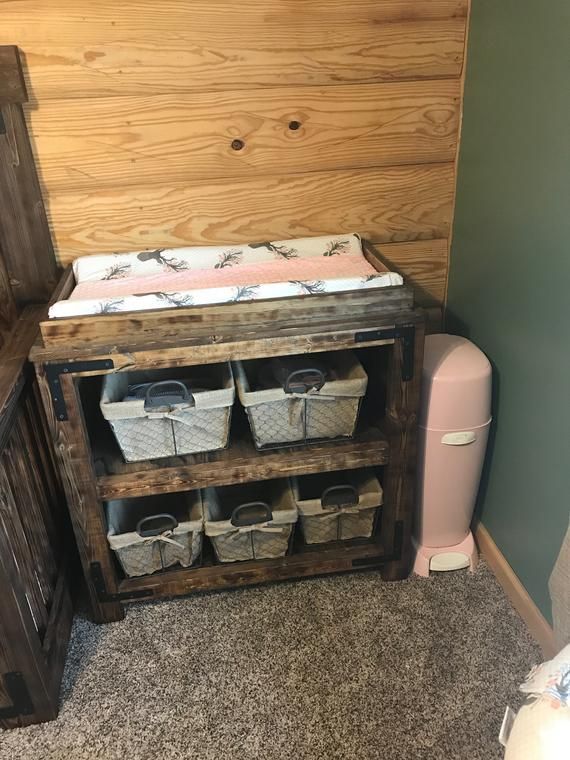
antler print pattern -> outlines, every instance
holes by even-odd
[[[106,271],[105,276],[101,279],[106,280],[118,279],[126,277],[131,269],[131,265],[127,263],[117,263],[111,265]]]
[[[318,281],[302,281],[292,280],[291,284],[298,286],[302,293],[313,295],[316,294],[325,292],[325,285],[324,281],[316,280]]]
[[[298,251],[294,248],[283,245],[277,245],[271,242],[263,242],[259,243],[249,244],[249,247],[254,249],[259,248],[264,248],[273,253],[279,258],[280,257],[285,259],[298,258]]]
[[[162,248],[160,249],[156,249],[152,251],[145,251],[138,254],[137,259],[142,262],[153,260],[162,267],[167,270],[176,272],[186,270],[189,268],[188,263],[179,259],[173,257],[168,259],[161,254],[167,249]]]
[[[254,285],[256,286],[247,286],[237,287],[235,296],[231,300],[235,302],[247,300],[253,300],[260,286]]]
[[[335,255],[339,255],[345,252],[350,245],[350,241],[346,240],[332,240],[328,245],[323,255],[326,257]]]
[[[218,262],[214,266],[215,269],[220,269],[233,266],[239,264],[243,256],[243,252],[238,249],[231,249],[220,254]]]

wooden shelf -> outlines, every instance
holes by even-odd
[[[333,470],[348,469],[387,464],[389,452],[388,442],[379,429],[370,427],[358,432],[354,439],[313,444],[260,452],[254,447],[249,431],[243,424],[236,421],[232,426],[231,443],[227,449],[210,453],[184,456],[126,464],[107,425],[101,427],[101,438],[93,443],[94,455],[97,473],[97,489],[99,498],[103,500],[138,497],[158,493],[170,493],[216,485],[226,485]]]
[[[342,572],[353,571],[357,569],[376,568],[387,562],[382,544],[377,538],[366,540],[339,542],[307,548],[304,552],[290,554],[283,558],[219,564],[206,564],[200,567],[166,571],[152,575],[122,580],[119,584],[119,592],[126,602],[129,594],[140,598],[141,593],[147,592],[149,598],[174,597],[197,591],[212,590]]]
[[[349,331],[344,316],[322,333],[299,323],[280,332],[267,325],[265,337],[235,338],[220,344],[218,335],[197,337],[195,347],[182,340],[169,346],[133,344],[123,356],[114,347],[108,357],[99,353],[99,347],[82,348],[83,353],[61,347],[35,356],[38,381],[46,408],[54,424],[54,440],[60,454],[71,515],[89,591],[94,620],[108,622],[123,618],[123,602],[184,595],[188,593],[373,568],[377,568],[385,581],[408,577],[412,560],[411,537],[415,443],[424,330],[421,312],[405,309],[368,319],[365,315],[354,319]],[[302,352],[309,354],[348,347],[358,349],[368,376],[368,390],[361,407],[359,427],[354,439],[323,442],[260,452],[255,449],[244,410],[237,404],[234,409],[228,450],[126,464],[109,425],[103,418],[99,404],[103,375],[110,369],[98,360],[113,361],[113,371],[131,371],[200,364],[246,357],[255,358]],[[380,467],[385,500],[373,538],[310,548],[294,542],[292,553],[281,559],[221,564],[214,563],[206,545],[204,561],[201,567],[169,570],[142,578],[125,578],[109,546],[103,501],[179,492],[217,485],[227,485],[370,466]],[[302,343],[291,343],[293,333]],[[56,415],[55,402],[63,411]]]

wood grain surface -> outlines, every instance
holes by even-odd
[[[468,0],[371,0],[353,0],[349,3],[338,0],[274,0],[240,0],[237,13],[234,0],[166,0],[159,9],[153,0],[129,0],[120,5],[112,0],[100,0],[96,3],[86,0],[2,0],[3,18],[6,25],[20,40],[30,42],[53,42],[52,31],[57,28],[60,40],[73,43],[91,41],[104,33],[112,42],[134,37],[153,37],[168,30],[177,29],[191,21],[196,32],[206,33],[213,24],[226,30],[241,31],[241,26],[262,25],[297,25],[316,20],[322,24],[333,18],[340,21],[369,20],[373,23],[463,18],[467,15]],[[28,21],[34,15],[43,22],[31,26]]]
[[[381,572],[384,580],[398,580],[409,577],[413,556],[411,536],[414,514],[414,504],[416,479],[417,429],[424,346],[424,324],[420,322],[415,325],[414,340],[414,376],[406,382],[402,378],[402,364],[404,360],[404,346],[402,340],[396,340],[388,365],[386,382],[387,392],[385,415],[383,429],[389,442],[390,452],[389,461],[383,476],[384,504],[392,504],[394,508],[384,511],[382,521],[383,545],[388,554],[397,554],[399,547],[401,554],[399,560],[383,567]]]
[[[147,590],[154,599],[182,596],[195,592],[227,589],[272,582],[367,569],[376,571],[385,560],[385,552],[381,541],[374,537],[354,542],[341,541],[318,545],[308,545],[305,550],[276,559],[256,560],[214,564],[211,549],[206,543],[202,566],[183,569],[174,569],[164,573],[125,579],[120,582],[120,591],[126,595]]]
[[[1,350],[17,318],[17,308],[14,299],[8,273],[2,257],[0,255],[0,350]]]
[[[100,622],[122,619],[123,613],[119,605],[114,603],[102,604],[92,583],[89,579],[89,565],[95,558],[100,560],[109,578],[114,578],[106,536],[106,528],[102,506],[97,500],[95,477],[88,442],[83,435],[83,416],[73,378],[69,375],[61,375],[61,385],[69,415],[69,420],[62,424],[56,417],[44,367],[36,366],[37,379],[57,456],[60,473],[68,505],[73,507],[70,512],[79,557],[83,566],[93,617]],[[112,592],[116,589],[110,583],[108,590]],[[93,556],[101,550],[101,557]]]
[[[37,331],[42,310],[36,307],[24,309],[0,352],[0,685],[0,707],[16,707],[13,716],[0,715],[0,728],[11,728],[54,718],[57,714],[59,689],[73,614],[67,578],[64,574],[66,542],[66,511],[49,441],[45,434],[43,412],[39,406],[32,374],[26,358]],[[15,673],[29,693],[33,706],[32,710],[24,713],[6,690],[9,676]]]
[[[24,103],[27,99],[26,89],[22,70],[19,59],[17,47],[13,45],[0,45],[0,102],[5,103]]]
[[[33,45],[26,54],[29,76],[27,80],[28,90],[32,103],[40,103],[47,98],[74,97],[138,94],[156,94],[219,90],[243,89],[245,81],[250,88],[310,84],[319,85],[423,79],[456,78],[460,75],[465,21],[458,19],[447,21],[398,22],[381,26],[363,22],[328,21],[324,29],[322,24],[304,24],[293,30],[276,27],[272,40],[256,29],[244,37],[208,41],[184,37],[183,30],[149,40],[137,40],[129,44],[104,42],[80,46]],[[294,45],[292,50],[290,34],[294,34]]]
[[[447,263],[441,247],[409,248],[415,241],[448,240],[452,212],[461,105],[461,88],[469,1],[461,0],[244,0],[237,5],[233,0],[126,0],[121,5],[111,0],[3,0],[0,42],[21,47],[30,102],[25,109],[58,261],[64,264],[83,254],[203,243],[235,243],[357,230],[376,242],[407,245],[391,252],[390,259],[417,289],[418,304],[440,304],[445,292]]]
[[[447,239],[436,239],[432,240],[422,240],[398,243],[388,243],[377,246],[383,263],[391,269],[404,275],[407,284],[413,286],[416,302],[422,306],[431,306],[442,303],[444,298],[447,271],[448,243]]]
[[[56,421],[45,378],[47,353],[33,352],[61,463],[76,536],[91,595],[94,618],[101,622],[121,619],[122,602],[138,591],[150,591],[145,598],[182,595],[198,589],[218,588],[367,567],[378,567],[383,562],[382,574],[389,580],[405,577],[409,571],[411,554],[410,533],[413,509],[413,462],[423,340],[423,314],[407,307],[393,313],[355,320],[365,339],[352,333],[351,345],[369,349],[366,360],[376,368],[370,376],[368,399],[373,407],[365,422],[380,423],[380,433],[368,427],[369,440],[357,436],[352,440],[259,454],[235,436],[227,451],[151,463],[123,464],[103,440],[100,452],[95,444],[101,419],[97,405],[99,374],[162,366],[191,365],[220,360],[219,343],[204,336],[201,345],[189,346],[185,338],[168,347],[150,349],[132,339],[129,352],[122,356],[115,347],[112,352],[113,367],[68,367],[58,369],[68,418]],[[239,482],[273,477],[277,472],[310,472],[333,466],[353,468],[365,463],[384,464],[385,501],[382,510],[381,543],[374,538],[354,544],[326,546],[321,550],[292,548],[292,554],[276,563],[261,562],[248,566],[235,565],[225,568],[213,566],[206,555],[203,567],[132,580],[122,579],[111,557],[105,533],[100,499],[104,496],[156,493],[206,484]],[[267,321],[262,329],[275,335],[270,339],[257,334],[246,347],[239,333],[226,343],[226,359],[264,357],[298,352],[295,336],[306,341],[306,352],[342,348],[346,321],[342,316],[322,334],[315,325],[291,328],[292,337]],[[393,334],[378,352],[375,346],[382,341],[380,328],[387,325],[391,332],[394,326],[415,327],[413,378],[405,377],[403,335]],[[103,586],[113,596],[101,595],[101,585],[94,586],[95,577],[89,573],[94,562],[100,563]],[[99,348],[86,349],[85,357],[99,358]],[[388,434],[389,451],[385,446],[382,430]],[[75,351],[64,347],[69,362]],[[50,358],[59,356],[55,349]]]
[[[309,173],[242,180],[222,180],[189,185],[147,185],[90,192],[61,193],[53,196],[47,208],[61,263],[66,263],[75,257],[91,253],[135,250],[196,244],[226,244],[265,240],[270,230],[272,240],[358,231],[373,242],[396,242],[447,237],[453,197],[453,164],[434,164],[396,167]]]
[[[116,444],[106,436],[101,442],[101,450],[107,474],[102,474],[97,481],[99,497],[105,500],[137,497],[159,493],[170,493],[217,485],[227,485],[341,469],[345,470],[387,464],[389,453],[387,443],[378,429],[370,428],[362,431],[352,440],[322,443],[264,452],[259,452],[254,448],[249,430],[240,432],[241,436],[237,437],[234,424],[229,448],[221,451],[139,463],[125,464]]]
[[[72,347],[117,346],[123,345],[126,350],[136,345],[156,346],[190,341],[193,346],[200,344],[221,343],[238,337],[247,339],[261,334],[274,335],[296,334],[306,338],[308,333],[307,324],[324,332],[341,323],[347,328],[349,322],[359,318],[370,320],[377,318],[384,320],[403,309],[411,309],[413,305],[413,291],[405,285],[378,289],[359,289],[349,292],[290,297],[208,305],[149,310],[142,312],[122,312],[45,320],[40,324],[44,346],[61,347],[68,350]]]
[[[237,4],[231,0],[173,0],[159,4],[145,0],[130,0],[120,5],[108,0],[97,2],[7,0],[1,4],[3,23],[0,42],[16,43],[25,49],[30,93],[35,100],[72,95],[76,97],[177,92],[234,88],[308,84],[312,85],[428,78],[457,77],[461,69],[467,2],[378,2],[371,0],[347,3],[343,0],[308,2],[304,0],[250,0]]]
[[[0,132],[0,249],[5,269],[8,274],[15,302],[20,305],[47,301],[57,282],[59,273],[54,253],[36,170],[21,105],[14,103],[0,106],[0,113],[5,129],[4,133]]]
[[[240,177],[362,167],[453,161],[456,152],[459,112],[459,82],[447,81],[319,87],[287,87],[229,92],[221,99],[219,94],[140,96],[45,101],[39,109],[30,111],[31,128],[35,136],[35,150],[41,164],[43,182],[50,191],[106,188],[120,186]],[[231,145],[238,138],[244,146],[236,150]]]

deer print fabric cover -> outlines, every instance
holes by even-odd
[[[49,317],[61,317],[254,300],[399,285],[403,282],[400,275],[387,271],[379,272],[370,265],[363,256],[360,238],[357,234],[258,243],[237,246],[160,249],[135,253],[87,256],[75,261],[73,266],[77,285],[69,299],[58,302],[50,308]]]

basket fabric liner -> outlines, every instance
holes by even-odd
[[[145,411],[145,399],[121,400],[126,396],[129,384],[155,380],[163,377],[168,380],[175,379],[175,370],[165,370],[162,374],[124,373],[109,374],[105,376],[101,399],[101,409],[106,420],[146,418],[153,419],[168,418],[184,420],[183,412],[190,408],[203,409],[212,409],[231,406],[234,401],[235,392],[234,385],[228,370],[227,387],[210,390],[202,390],[193,394],[194,404],[182,403],[176,405],[176,412],[167,412]],[[186,369],[183,374],[190,375],[193,369]]]
[[[218,558],[221,562],[274,558],[286,555],[292,530],[298,515],[287,480],[274,484],[272,497],[268,502],[272,512],[271,521],[236,527],[224,513],[224,505],[220,503],[217,488],[207,488],[202,491],[204,509],[204,532],[211,540]]]
[[[209,390],[202,390],[193,394],[193,403],[183,402],[170,407],[168,411],[145,410],[145,399],[121,400],[126,396],[129,384],[153,381],[180,379],[192,374],[192,369],[181,368],[157,371],[109,374],[104,377],[100,406],[103,416],[110,423],[126,461],[138,461],[213,450],[226,447],[228,441],[231,413],[235,395],[235,389],[230,364],[214,365],[207,370],[220,388]]]
[[[327,360],[335,372],[335,378],[325,382],[320,390],[313,390],[306,393],[286,393],[282,387],[267,388],[252,391],[249,374],[257,362],[234,362],[233,367],[240,401],[246,409],[256,444],[260,446],[299,441],[306,439],[334,438],[353,435],[361,398],[365,395],[367,386],[367,375],[353,352],[341,350],[327,354]],[[311,357],[307,356],[307,364],[311,365]]]
[[[186,519],[180,520],[177,527],[154,536],[141,537],[133,528],[140,517],[150,516],[154,512],[170,512],[168,503],[174,501],[173,497],[162,497],[162,504],[158,504],[159,499],[153,496],[153,507],[147,506],[143,501],[136,503],[124,499],[108,502],[106,506],[108,529],[107,537],[110,547],[115,553],[128,576],[137,576],[149,574],[177,564],[187,568],[196,562],[201,553],[203,532],[203,512],[200,491],[194,491],[183,496],[177,495],[175,514],[180,517],[181,508]]]
[[[399,285],[403,282],[401,275],[386,270],[379,272],[364,258],[360,238],[356,233],[234,246],[163,249],[133,253],[85,256],[74,261],[74,272],[77,285],[69,298],[53,304],[49,312],[49,317],[64,317],[126,311],[134,311],[295,296]]]
[[[347,475],[347,482],[354,486],[359,496],[358,504],[353,506],[331,507],[323,507],[320,496],[306,499],[300,497],[300,482],[303,478],[291,478],[290,483],[306,543],[320,543],[336,540],[348,540],[361,537],[371,537],[376,511],[383,503],[383,491],[375,475],[368,470],[353,472]]]

